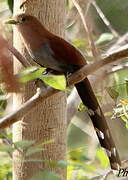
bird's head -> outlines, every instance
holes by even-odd
[[[5,21],[5,24],[19,25],[20,26],[30,24],[33,22],[35,22],[33,23],[37,22],[37,19],[33,16],[23,13],[21,14],[19,14],[10,19]]]
[[[31,49],[35,49],[40,46],[41,46],[44,39],[48,36],[49,36],[50,33],[46,30],[39,20],[35,17],[25,13],[20,13],[22,14],[19,14],[15,16],[10,19],[5,21],[5,24],[9,24],[14,25],[16,26],[18,30],[21,35],[26,47],[31,47]]]
[[[10,19],[5,21],[5,24],[9,24],[14,25],[18,28],[18,30],[22,36],[24,40],[28,43],[28,42],[33,41],[33,42],[36,41],[37,38],[39,42],[39,38],[40,40],[42,36],[41,34],[45,32],[46,35],[46,31],[44,27],[39,20],[35,17],[25,13],[20,13],[22,14],[19,14],[15,16]]]

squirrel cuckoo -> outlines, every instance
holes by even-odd
[[[77,49],[62,38],[55,35],[50,32],[34,17],[23,13],[18,15],[6,22],[6,24],[15,24],[22,37],[24,44],[30,55],[36,63],[47,68],[53,72],[54,73],[58,73],[62,74],[73,73],[80,68],[86,64],[86,62],[84,58],[81,54]],[[88,108],[88,113],[92,121],[97,134],[99,140],[102,147],[105,148],[110,162],[111,168],[117,170],[121,164],[119,156],[113,140],[108,126],[106,120],[98,103],[90,84],[88,79],[86,78],[81,82],[75,84],[76,90],[77,88],[78,93],[82,100],[84,105]]]

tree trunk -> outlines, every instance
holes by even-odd
[[[36,142],[44,142],[53,138],[55,142],[45,145],[46,150],[39,153],[36,153],[30,157],[30,159],[43,160],[54,160],[56,161],[61,160],[65,160],[66,148],[66,98],[64,92],[59,92],[59,93],[51,97],[44,101],[31,112],[25,116],[18,122],[13,125],[13,142],[24,140],[33,140]],[[28,0],[24,8],[25,12],[35,16],[51,31],[59,35],[63,35],[64,28],[65,6],[65,0],[36,0],[30,1]],[[55,171],[60,175],[62,180],[66,180],[66,169],[63,169],[55,167],[54,168],[45,163],[37,162],[24,162],[24,160],[29,160],[23,154],[16,150],[13,154],[13,180],[26,180],[41,170],[46,169]],[[14,94],[14,107],[15,109],[25,102],[28,98],[32,96],[36,90],[35,84],[33,82],[26,85],[22,88],[22,93]],[[21,40],[18,32],[14,28],[14,45],[24,56],[28,58],[25,48]],[[14,0],[14,14],[20,13],[21,11],[19,8],[23,0]],[[17,61],[14,64],[14,70],[16,74],[20,69],[24,67]]]

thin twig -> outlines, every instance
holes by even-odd
[[[18,52],[17,49],[12,46],[8,44],[8,50],[21,62],[24,67],[28,67],[31,66],[31,63]]]
[[[83,10],[82,9],[79,4],[78,4],[76,0],[72,0],[73,3],[76,8],[77,9],[80,16],[83,24],[88,37],[89,42],[90,46],[90,48],[94,57],[96,58],[98,56],[98,52],[93,40],[92,34],[90,30],[92,28],[90,28],[88,23],[87,22],[85,17],[84,16]]]
[[[5,40],[2,36],[1,34],[1,38],[0,36],[2,42],[4,43],[6,48],[17,58],[24,67],[27,67],[31,65],[29,61],[21,55],[21,54],[17,49],[12,46],[13,45],[8,44],[7,40]]]
[[[47,98],[60,91],[45,85],[45,88],[43,85],[43,88],[39,88],[36,94],[32,97],[26,102],[19,107],[16,111],[14,111],[10,114],[6,116],[0,120],[0,129],[1,129],[5,128],[9,126],[15,122],[16,122],[27,113],[31,111],[34,108],[41,102]],[[71,75],[68,79],[68,84],[69,86],[79,82],[89,75],[97,70],[101,67],[102,67],[107,64],[118,60],[122,58],[128,57],[128,48],[125,47],[125,48],[119,51],[115,52],[112,53],[103,58],[99,59],[101,60],[96,62],[95,63],[86,65],[82,68],[76,72]]]
[[[18,120],[29,112],[41,102],[48,97],[49,97],[54,94],[58,92],[59,91],[50,87],[46,88],[42,87],[44,88],[39,88],[34,96],[31,97],[28,101],[23,104],[18,108],[14,111],[1,119],[0,122],[0,129],[6,128],[7,127],[18,121]]]
[[[117,65],[113,67],[112,68],[112,69],[106,71],[107,75],[109,75],[113,73],[127,69],[128,69],[128,63],[126,63],[122,65]]]
[[[114,36],[115,37],[119,38],[120,37],[118,33],[112,26],[109,21],[104,14],[97,4],[96,1],[93,1],[92,3],[96,10],[101,19],[102,19],[104,23],[112,33]]]

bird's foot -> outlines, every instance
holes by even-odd
[[[37,87],[41,87],[44,83],[41,79],[37,78],[34,82],[34,85]]]
[[[52,69],[48,68],[43,72],[43,75],[51,74],[55,75],[59,75],[62,74],[62,73]]]
[[[53,70],[49,68],[48,68],[41,74],[46,75],[53,72]]]

